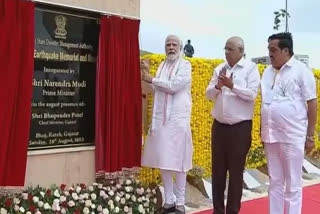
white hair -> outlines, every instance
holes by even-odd
[[[234,36],[230,38],[226,41],[229,42],[231,42],[232,43],[242,50],[243,53],[244,51],[244,42],[242,38],[237,36]]]
[[[182,51],[183,47],[183,43],[181,39],[176,35],[172,34],[170,34],[166,37],[165,41],[165,45],[169,39],[172,39],[178,42],[180,47],[180,51]]]

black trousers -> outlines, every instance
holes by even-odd
[[[250,148],[252,139],[251,135],[252,125],[252,120],[243,121],[233,125],[223,124],[215,120],[212,127],[212,174],[213,172],[212,181],[212,194],[213,198],[214,214],[236,214],[240,212],[243,183],[243,173],[246,160],[246,156]],[[229,179],[227,203],[226,210],[224,203],[224,193],[226,185],[227,170],[229,173]]]

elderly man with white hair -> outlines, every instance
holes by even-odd
[[[185,204],[185,195],[186,177],[187,171],[192,168],[192,142],[190,121],[191,117],[191,63],[181,57],[182,42],[176,35],[168,35],[165,41],[165,48],[166,58],[159,66],[154,78],[149,73],[149,66],[142,61],[141,66],[143,81],[151,84],[154,92],[154,99],[152,117],[152,122],[144,148],[142,159],[142,165],[145,166],[160,169],[165,195],[165,203],[160,212],[165,213],[173,212],[178,213],[185,213],[184,202]],[[173,187],[173,176],[175,175],[176,193],[174,196]]]
[[[243,183],[243,173],[247,154],[251,145],[251,138],[252,122],[254,103],[259,88],[260,76],[256,64],[244,58],[244,41],[239,37],[230,37],[225,44],[225,53],[226,61],[218,66],[214,71],[213,77],[208,86],[206,92],[207,99],[216,101],[212,113],[214,120],[212,128],[212,163],[213,183],[212,188],[214,211],[215,214],[236,214],[240,212]],[[229,174],[229,180],[227,201],[226,210],[224,203],[224,195],[226,184],[227,171]]]

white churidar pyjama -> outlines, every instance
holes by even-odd
[[[176,205],[184,205],[185,201],[185,197],[186,179],[186,172],[182,172],[160,169],[162,170],[160,170],[164,187],[165,199],[165,203],[170,204],[174,204],[175,197],[176,199]],[[175,185],[176,195],[174,195],[173,186],[173,176],[175,173]]]
[[[269,178],[270,183],[269,190],[269,214],[301,214],[302,204],[302,168],[304,156],[304,142],[298,142],[292,143],[265,143],[265,151],[267,159]]]

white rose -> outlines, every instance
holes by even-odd
[[[14,204],[20,204],[20,200],[18,198],[14,198],[13,200]]]
[[[102,190],[101,189],[99,193],[100,197],[103,197],[106,193]]]
[[[94,209],[96,208],[96,205],[95,204],[91,204],[91,208]]]
[[[57,188],[54,192],[54,196],[58,198],[60,197],[60,194]]]
[[[22,196],[24,200],[27,200],[28,198],[28,193],[22,193]]]
[[[84,193],[84,197],[85,199],[89,199],[89,193]]]
[[[126,201],[125,198],[121,198],[121,199],[120,203],[123,204],[125,204]]]
[[[74,191],[74,188],[73,187],[69,187],[70,192],[71,191]]]
[[[94,183],[91,185],[95,186],[98,186],[98,183]]]
[[[44,209],[47,210],[51,209],[50,205],[47,203],[44,204]]]
[[[120,201],[120,197],[118,195],[115,197],[115,201],[118,202]]]
[[[92,200],[96,200],[97,196],[95,193],[93,193],[90,195]]]
[[[143,206],[140,204],[138,207],[139,214],[140,213],[144,213],[145,212]]]
[[[87,207],[91,206],[92,203],[91,200],[86,200],[85,203],[86,208]]]
[[[39,201],[39,198],[36,196],[33,197],[33,202],[36,203]]]
[[[103,214],[109,214],[109,210],[106,208],[105,207],[102,211]]]
[[[43,198],[45,196],[45,192],[41,191],[40,190],[40,194]]]
[[[120,210],[118,206],[116,207],[115,207],[114,211],[115,213],[119,213]]]
[[[125,213],[129,212],[129,210],[128,206],[124,206],[124,208],[123,208]]]
[[[119,189],[121,188],[121,185],[120,184],[116,184],[116,188]]]
[[[52,206],[52,210],[55,211],[60,211],[61,209],[59,205],[59,203],[53,203]]]
[[[27,211],[26,214],[33,214],[29,211]]]
[[[88,207],[84,207],[83,212],[85,214],[89,214],[90,212],[89,208]]]
[[[132,187],[130,186],[126,186],[125,189],[126,192],[131,192],[132,191]]]
[[[146,192],[147,190],[147,193],[149,193],[151,192],[150,188],[147,188]]]
[[[79,186],[76,187],[76,192],[79,193],[81,192],[81,187]]]
[[[89,186],[88,188],[90,192],[94,191],[94,187],[93,186]]]
[[[154,188],[152,191],[153,194],[156,194],[156,190]]]
[[[126,180],[126,185],[131,185],[132,181],[130,180]]]
[[[142,198],[140,197],[136,200],[140,203],[142,202]]]
[[[145,202],[143,206],[145,207],[149,207],[149,203],[147,202]]]
[[[66,209],[64,208],[62,208],[61,211],[62,214],[66,214]]]
[[[40,208],[44,206],[44,202],[43,201],[39,201],[38,204],[38,205]]]
[[[42,213],[38,210],[34,213],[36,214],[40,214]]]
[[[136,199],[135,195],[133,195],[132,194],[131,199],[134,203],[136,200]]]
[[[131,196],[128,194],[126,194],[125,197],[127,200],[130,199]]]
[[[60,201],[62,202],[66,201],[66,197],[64,196],[60,196]]]
[[[16,212],[18,211],[20,207],[17,205],[16,206],[15,204],[14,209]]]
[[[20,212],[23,213],[25,212],[25,209],[21,206],[19,209]]]
[[[7,210],[3,208],[1,208],[0,211],[1,214],[7,214]]]
[[[114,203],[112,200],[109,200],[108,203],[109,207],[110,206]]]
[[[71,195],[70,194],[69,191],[64,191],[64,195],[67,196]]]
[[[103,184],[99,183],[101,184],[98,184],[98,188],[100,189],[103,188]]]
[[[71,201],[68,202],[68,206],[70,207],[74,207],[75,206],[75,202],[71,200]]]
[[[84,195],[80,194],[79,196],[79,200],[84,200],[85,199]]]
[[[79,198],[80,197],[76,194],[78,193],[72,193],[72,197],[74,200],[78,200]]]
[[[154,204],[158,203],[157,202],[157,198],[154,198],[153,201]]]
[[[107,193],[111,196],[114,196],[114,192],[111,190]]]
[[[100,204],[97,208],[98,213],[99,212],[102,212],[103,209],[101,205]]]

